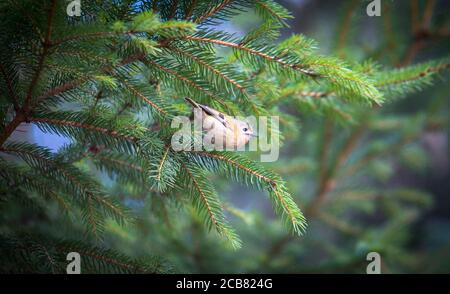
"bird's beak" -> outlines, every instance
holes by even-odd
[[[258,135],[254,134],[249,135],[252,137],[258,137]]]

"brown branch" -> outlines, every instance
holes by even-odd
[[[260,57],[264,59],[278,63],[284,67],[294,69],[292,70],[297,70],[305,74],[317,78],[318,74],[304,68],[304,66],[300,64],[291,64],[284,61],[278,57],[274,57],[262,52],[231,42],[224,41],[220,40],[201,37],[193,36],[186,36],[185,39],[195,41],[215,44],[218,45],[233,48],[247,52]]]
[[[42,95],[37,98],[37,102],[36,104],[50,97],[52,97],[60,94],[64,92],[72,89],[80,85],[89,79],[87,77],[79,78],[79,79],[69,81],[63,84],[53,88],[49,90]]]
[[[197,84],[193,81],[181,75],[174,70],[165,67],[153,61],[147,59],[143,61],[145,62],[143,63],[150,64],[167,73],[174,76],[178,79],[187,84],[200,91],[204,93],[215,100],[223,106],[227,108],[229,107],[225,104],[217,97],[211,92],[205,89]]]
[[[75,127],[77,127],[94,131],[110,135],[114,137],[121,138],[130,141],[136,141],[139,139],[135,137],[127,135],[120,134],[119,132],[105,128],[95,126],[75,121],[63,120],[47,118],[29,117],[29,122],[46,123],[60,125]]]
[[[228,5],[232,3],[235,0],[224,0],[223,2],[210,9],[210,10],[206,12],[202,15],[198,17],[193,21],[196,23],[200,23],[212,16],[224,8]]]
[[[354,148],[364,134],[366,127],[365,123],[361,123],[353,132],[343,147],[340,151],[333,165],[324,177],[320,180],[316,195],[305,210],[305,214],[310,217],[317,215],[320,207],[326,199],[327,194],[334,188],[336,184],[336,180],[335,175],[337,170],[344,164]]]
[[[236,87],[239,91],[244,92],[246,91],[245,88],[235,81],[217,69],[201,59],[187,52],[175,47],[169,47],[168,49],[178,52],[178,53],[186,56],[198,63],[204,66],[214,73],[222,78]]]
[[[50,45],[50,41],[53,27],[53,20],[55,12],[56,6],[56,0],[52,0],[52,5],[49,12],[47,23],[48,23],[46,35],[43,46],[43,51],[41,55],[39,60],[37,69],[31,82],[24,104],[22,108],[17,110],[15,116],[12,121],[7,124],[0,135],[0,146],[4,145],[3,144],[20,124],[26,120],[31,111],[31,103],[32,95],[41,74],[43,67],[45,59],[47,56]]]
[[[106,206],[110,208],[109,209],[113,210],[116,214],[120,215],[122,218],[126,218],[126,214],[124,214],[122,210],[116,206],[111,202],[106,199],[107,198],[101,197],[96,197],[92,194],[93,193],[87,192],[92,196],[90,197],[95,197],[95,199],[97,202],[101,203]]]
[[[165,147],[165,151],[164,153],[161,161],[158,167],[157,172],[157,176],[156,180],[159,181],[160,181],[161,177],[161,172],[165,162],[168,154],[170,150],[170,145],[168,145]]]
[[[117,112],[114,117],[114,119],[118,117],[124,113],[128,108],[132,107],[132,104],[129,102],[128,102],[124,104]]]
[[[320,181],[324,180],[328,172],[327,164],[330,148],[331,143],[333,135],[333,125],[331,120],[327,119],[324,126],[323,141],[322,147],[320,155],[319,175]]]
[[[24,112],[22,111],[18,111],[20,112],[16,112],[16,114],[12,121],[7,124],[0,135],[0,146],[4,145],[3,144],[10,136],[19,125],[23,122],[25,122],[26,116]]]
[[[419,5],[418,0],[412,0],[410,1],[411,7],[410,5],[411,11],[411,31],[413,34],[418,31],[420,26],[419,23],[419,15],[418,11],[419,9]]]
[[[381,88],[386,87],[392,85],[400,84],[410,82],[424,77],[430,74],[437,73],[439,72],[450,68],[450,62],[446,62],[448,63],[441,64],[433,67],[431,67],[424,71],[417,74],[417,75],[407,79],[399,80],[391,82],[380,83],[374,85],[378,88]]]
[[[102,89],[101,91],[100,89],[95,97],[94,107],[93,105],[94,109],[97,105],[100,99],[102,98],[103,93]]]
[[[90,79],[88,78],[90,77],[85,77],[73,80],[72,80],[65,83],[49,90],[38,98],[37,101],[39,102],[53,96],[55,96],[64,92],[75,88]],[[142,60],[144,56],[143,54],[135,54],[123,59],[117,66],[118,67],[124,66],[134,62]],[[108,72],[112,72],[113,68],[110,66],[106,66],[100,71]]]
[[[132,86],[127,83],[123,81],[122,81],[131,92],[138,97],[148,104],[154,108],[159,112],[165,115],[167,115],[167,111],[161,108],[153,102],[146,97],[140,92]]]
[[[420,135],[417,134],[413,136],[408,136],[404,138],[389,148],[378,152],[369,153],[348,167],[348,168],[338,175],[338,178],[345,178],[354,175],[357,171],[366,166],[369,162],[378,157],[391,154],[397,151],[404,146],[415,140]]]
[[[31,82],[24,104],[24,110],[27,116],[30,111],[30,103],[32,98],[33,92],[37,84],[41,74],[43,68],[44,62],[48,54],[48,51],[51,45],[51,36],[53,28],[53,24],[54,16],[56,8],[57,1],[53,0],[52,3],[51,8],[49,12],[47,24],[47,30],[45,38],[43,45],[43,51],[41,55],[39,60],[37,69]]]
[[[421,27],[422,25],[422,29],[429,28],[430,26],[433,13],[435,5],[436,5],[436,0],[428,0],[426,3],[426,5],[422,22]]]
[[[188,20],[192,15],[194,9],[197,3],[197,0],[192,0],[191,4],[187,10],[185,18],[185,20]]]
[[[272,187],[276,187],[277,185],[275,181],[251,169],[243,165],[236,161],[232,160],[231,159],[221,155],[208,152],[200,151],[192,151],[192,152],[201,156],[208,157],[218,160],[223,161],[247,172],[261,179],[272,186]]]
[[[220,227],[213,213],[207,198],[203,191],[200,187],[197,181],[193,175],[185,165],[186,164],[182,163],[182,166],[185,170],[188,176],[190,177],[193,184],[195,188],[199,193],[207,209],[208,213],[216,228],[218,228]]]
[[[355,13],[355,11],[359,4],[359,1],[355,0],[353,0],[351,3],[349,8],[345,16],[343,25],[342,26],[340,32],[339,30],[338,44],[337,48],[339,53],[341,57],[345,57],[343,52],[348,36],[350,30],[350,26],[353,14]]]
[[[383,7],[382,18],[383,16],[383,31],[386,38],[387,43],[374,57],[374,59],[379,60],[386,54],[391,61],[391,63],[395,63],[394,60],[394,56],[393,52],[395,52],[398,45],[396,38],[393,32],[394,32],[392,24],[392,6],[386,3]]]
[[[19,100],[14,91],[13,88],[11,80],[9,79],[7,74],[2,64],[0,64],[0,71],[2,75],[3,76],[8,89],[9,94],[14,107],[14,109],[16,112],[18,111],[20,107],[19,104]]]
[[[103,156],[100,156],[98,155],[94,157],[104,161],[109,161],[117,164],[122,165],[128,168],[136,170],[140,172],[143,172],[144,170],[142,167],[134,164],[131,164],[126,161],[115,159]]]
[[[433,35],[429,30],[434,9],[436,2],[435,0],[429,0],[426,5],[423,18],[421,22],[419,22],[418,7],[418,0],[412,0],[411,3],[411,27],[414,40],[408,49],[403,61],[398,64],[398,67],[403,67],[413,62],[418,53],[427,45],[426,41]]]
[[[119,32],[107,31],[95,32],[87,33],[76,35],[69,36],[65,38],[58,40],[55,41],[50,44],[54,47],[55,47],[67,42],[76,41],[82,39],[88,38],[105,37],[123,36],[130,35],[138,34],[142,33],[146,33],[148,31],[143,31],[127,30],[129,31]],[[163,41],[161,39],[160,43]]]
[[[171,19],[173,19],[175,17],[177,9],[178,3],[180,1],[176,0],[173,5],[171,9],[171,10],[170,14],[168,18]]]
[[[71,251],[76,251],[83,255],[100,261],[119,266],[120,267],[128,269],[133,268],[142,272],[145,272],[145,270],[140,268],[136,265],[132,265],[122,262],[110,257],[101,256],[96,254],[92,252],[83,251],[81,248],[68,246],[60,246],[56,247],[57,252],[61,252],[64,254]]]
[[[136,33],[140,33],[135,31],[117,32],[111,32],[107,31],[105,32],[96,32],[86,33],[78,35],[69,36],[67,37],[53,42],[52,45],[54,47],[58,46],[64,43],[78,40],[86,38],[106,37],[110,37],[123,35],[127,35]]]
[[[361,234],[362,232],[361,228],[352,226],[348,223],[330,214],[323,213],[319,213],[318,215],[318,219],[320,220],[331,227],[337,229],[342,232],[349,235],[353,236],[357,236]]]

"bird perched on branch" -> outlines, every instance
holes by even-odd
[[[252,137],[258,137],[254,133],[252,128],[249,123],[224,114],[208,106],[200,104],[190,98],[186,97],[186,101],[190,103],[193,107],[194,115],[194,119],[197,119],[199,114],[201,116],[202,130],[206,132],[203,141],[212,144],[217,149],[234,149],[245,146]]]

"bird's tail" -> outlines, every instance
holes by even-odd
[[[194,108],[201,108],[199,104],[190,98],[189,97],[185,97],[185,100],[191,104]]]

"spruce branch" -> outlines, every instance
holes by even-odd
[[[3,178],[14,182],[13,186],[22,189],[35,192],[41,196],[46,199],[51,199],[57,202],[59,206],[64,213],[69,214],[72,212],[72,207],[69,200],[67,199],[66,195],[54,189],[48,180],[43,179],[41,176],[34,172],[20,168],[14,164],[6,162],[6,161],[0,158],[0,168],[1,166],[0,174]]]
[[[398,152],[424,132],[410,134],[381,148],[361,139],[367,134],[384,136],[383,131],[399,131],[401,123],[410,125],[411,117],[394,126],[374,107],[370,118],[379,117],[384,121],[376,125],[367,120],[367,106],[418,91],[432,84],[437,76],[450,67],[448,58],[395,69],[382,67],[374,62],[345,61],[318,53],[314,40],[295,34],[278,44],[282,29],[292,16],[284,7],[270,0],[118,1],[111,3],[90,2],[83,4],[83,18],[68,18],[56,0],[36,1],[28,0],[22,4],[10,1],[0,4],[0,22],[7,33],[1,36],[0,65],[0,86],[2,93],[0,124],[0,164],[1,200],[10,201],[19,211],[26,204],[38,212],[62,220],[47,208],[56,203],[67,214],[79,218],[99,238],[102,231],[117,233],[106,219],[112,218],[121,225],[132,217],[111,194],[117,194],[138,213],[143,213],[142,228],[150,225],[158,241],[150,245],[155,248],[167,241],[192,256],[199,265],[202,252],[210,244],[202,239],[200,223],[215,231],[237,249],[241,241],[226,219],[222,202],[209,176],[210,172],[266,192],[278,216],[289,229],[300,235],[305,230],[306,222],[302,213],[289,190],[299,188],[294,180],[288,184],[283,180],[301,172],[302,187],[311,185],[311,177],[317,171],[317,189],[303,212],[312,219],[316,218],[338,232],[359,236],[361,230],[352,225],[335,205],[341,190],[335,188],[339,180],[343,190],[352,188],[341,184],[344,178],[363,175],[372,182],[372,169],[360,174],[362,167],[382,162],[379,158],[391,152]],[[168,145],[173,132],[168,125],[172,116],[185,113],[187,106],[178,98],[189,95],[200,103],[216,108],[228,114],[279,115],[285,139],[303,143],[301,152],[319,155],[306,160],[281,161],[274,164],[283,177],[237,153],[200,151],[176,152]],[[59,248],[68,249],[57,240],[33,242],[35,236],[17,248],[17,263],[26,271],[59,272],[63,270]],[[115,251],[78,244],[90,272],[159,272]],[[395,228],[409,223],[418,210],[403,209],[402,201],[413,204],[426,201],[410,191],[379,191],[370,187],[370,192],[379,195],[362,202],[382,202],[392,223],[382,230],[388,232],[381,239],[390,240]],[[405,58],[410,63],[426,43],[446,34],[445,27],[430,30],[436,1],[427,2],[422,18],[414,1],[412,44]],[[32,123],[42,131],[70,139],[73,143],[53,152],[47,148],[31,144],[7,141],[22,123]],[[219,31],[215,25],[251,8],[263,22],[241,38]],[[181,229],[186,217],[180,214],[174,219],[165,205],[170,201],[183,206],[186,202],[180,195],[192,199],[194,248],[185,247]],[[343,54],[349,44],[357,1],[350,1],[337,39],[338,53]],[[263,263],[266,267],[295,237],[291,233],[270,243]],[[434,130],[447,123],[442,100],[431,107],[441,110],[439,114],[421,113],[434,118],[424,126]],[[354,124],[350,137],[344,137],[335,121]],[[318,116],[325,116],[323,136],[318,139],[315,121]],[[395,40],[391,34],[380,39],[382,46],[373,53],[383,65],[382,53],[385,39]],[[4,263],[10,254],[0,254],[0,269],[12,270],[13,262]],[[348,209],[363,210],[363,204],[344,201]],[[374,173],[388,174],[390,170],[383,161]],[[103,187],[88,170],[109,179]],[[225,58],[217,47],[228,47],[233,52]],[[269,226],[265,234],[279,234],[278,226]],[[225,204],[225,209],[236,215],[244,213]],[[43,229],[58,228],[56,223],[47,224],[42,221]],[[256,217],[250,230],[258,229],[261,222]],[[305,127],[297,140],[299,127],[304,123]],[[160,218],[168,224],[159,229]],[[309,245],[309,238],[301,239],[302,244]],[[0,236],[2,249],[7,242]],[[33,261],[44,265],[35,268]],[[125,233],[132,236],[134,230]]]
[[[275,56],[271,56],[265,53],[236,43],[224,41],[218,39],[214,39],[196,36],[186,36],[185,39],[195,41],[209,43],[232,48],[248,52],[249,53],[260,57],[269,61],[275,62],[280,64],[281,66],[302,72],[304,74],[313,77],[317,77],[317,74],[307,69],[304,65],[298,64],[290,64],[284,61],[280,58]]]
[[[62,120],[47,118],[34,117],[30,117],[27,119],[31,122],[50,124],[60,125],[64,126],[75,127],[86,129],[112,136],[112,137],[121,138],[130,141],[135,141],[139,139],[132,136],[121,134],[117,131],[112,129],[103,128],[88,124],[75,121],[66,120]]]
[[[16,110],[17,112],[20,108],[19,103],[19,99],[15,93],[14,89],[13,88],[12,82],[5,70],[4,66],[0,63],[0,72],[7,86],[8,92],[9,92],[9,96],[13,104],[15,112]]]
[[[255,0],[255,8],[258,13],[266,20],[273,20],[280,24],[284,27],[289,27],[286,20],[294,17],[289,13],[289,11],[280,5],[275,2],[271,1],[261,0]]]
[[[43,50],[39,60],[38,65],[33,78],[29,87],[29,89],[25,99],[24,106],[24,111],[28,114],[34,90],[37,84],[44,66],[44,62],[47,57],[51,43],[51,38],[53,27],[53,23],[57,2],[56,0],[52,0],[50,9],[48,14],[47,29],[43,45]]]
[[[186,50],[182,50],[176,47],[169,47],[167,48],[176,52],[189,58],[200,65],[204,67],[214,74],[218,76],[222,79],[229,83],[234,87],[238,89],[241,92],[246,93],[246,91],[245,87],[241,85],[232,78],[227,75],[226,73],[222,72],[218,69],[217,70],[217,65],[215,66],[210,64],[198,57],[190,53]]]
[[[180,1],[176,0],[175,0],[172,5],[172,6],[168,19],[171,19],[175,17],[177,12],[177,8],[179,3],[178,2]]]
[[[78,241],[66,239],[59,239],[37,234],[19,234],[15,235],[9,234],[2,234],[0,237],[1,242],[0,249],[2,253],[1,258],[2,262],[0,267],[2,272],[23,273],[48,273],[49,270],[55,273],[65,273],[67,265],[66,257],[69,252],[76,252],[80,253],[83,263],[83,273],[143,273],[150,274],[171,272],[171,269],[164,260],[150,256],[139,259],[132,259],[117,251],[94,246]]]
[[[177,73],[177,72],[158,63],[154,61],[146,59],[144,63],[148,64],[151,66],[155,67],[166,74],[176,77],[178,80],[182,82],[188,86],[197,90],[217,102],[225,108],[228,108],[221,100],[220,98],[215,95],[215,94],[199,85],[190,79]]]
[[[111,155],[107,156],[99,155],[97,155],[94,157],[102,161],[107,161],[117,165],[120,165],[126,167],[126,168],[131,170],[135,170],[141,173],[145,171],[144,170],[143,167],[140,166],[129,162],[129,161],[122,160],[115,158],[114,159]]]
[[[184,18],[185,20],[189,20],[191,17],[195,7],[196,7],[197,3],[197,0],[192,0],[186,12],[186,14]]]
[[[223,213],[222,205],[213,187],[209,183],[205,176],[203,171],[197,167],[193,166],[189,166],[183,163],[181,165],[183,171],[185,187],[189,191],[194,203],[194,207],[198,210],[199,214],[203,217],[209,229],[213,228],[223,237],[227,239],[227,240],[233,248],[238,248],[241,246],[241,242],[235,232],[228,224]]]
[[[276,181],[272,179],[266,175],[245,165],[245,163],[241,163],[237,160],[232,157],[231,156],[227,157],[219,153],[215,153],[209,152],[200,151],[194,153],[197,154],[203,157],[207,157],[221,161],[226,162],[226,163],[234,166],[239,169],[244,171],[262,180],[272,186],[276,187]]]
[[[360,236],[363,232],[363,231],[360,227],[353,225],[350,223],[336,217],[331,214],[322,212],[321,211],[317,217],[318,219],[331,227],[351,236],[356,237]]]
[[[419,80],[423,80],[425,84],[430,82],[427,79],[438,73],[450,68],[450,62],[445,62],[441,63],[438,63],[435,65],[429,63],[419,64],[412,66],[399,69],[394,72],[390,71],[389,77],[383,73],[380,73],[380,78],[378,78],[379,81],[375,84],[379,89],[387,88],[398,85],[411,83],[416,82],[422,82]]]
[[[256,187],[262,190],[266,190],[269,194],[276,212],[281,216],[286,226],[290,228],[297,234],[302,234],[306,227],[306,221],[302,213],[288,192],[285,186],[284,181],[278,176],[269,171],[262,168],[244,157],[224,152],[190,152],[190,158],[200,166],[204,167],[210,170],[222,173],[235,180],[243,183],[247,185]]]
[[[419,133],[408,136],[406,136],[393,145],[389,146],[390,148],[381,149],[375,152],[371,152],[358,159],[358,160],[347,167],[347,168],[337,175],[337,179],[341,179],[352,176],[373,160],[380,157],[391,154],[396,152],[406,145],[416,140],[420,133]]]
[[[195,18],[194,22],[197,23],[201,23],[203,22],[210,17],[214,15],[227,6],[231,4],[234,0],[224,0],[201,15],[196,18]]]
[[[168,112],[164,109],[160,107],[149,99],[142,93],[137,89],[130,84],[124,81],[122,81],[126,88],[130,90],[134,95],[141,99],[146,103],[159,112],[162,116],[168,115]]]
[[[337,49],[340,54],[341,57],[345,57],[343,51],[347,42],[348,37],[352,21],[352,17],[354,14],[360,3],[356,0],[353,0],[346,4],[346,9],[340,29],[338,33],[338,38]]]
[[[362,123],[354,130],[344,145],[339,152],[335,160],[330,169],[325,172],[320,180],[315,196],[306,209],[306,216],[315,216],[319,211],[320,207],[326,199],[327,194],[332,190],[333,190],[336,184],[336,173],[339,168],[344,164],[355,147],[359,142],[360,138],[365,134],[365,124]]]
[[[27,116],[31,113],[32,110],[42,102],[51,97],[53,97],[65,92],[73,89],[81,85],[90,79],[86,77],[81,78],[77,79],[66,82],[49,90],[42,95],[30,102],[32,104],[26,104],[17,112],[12,120],[8,123],[0,134],[0,145],[1,147],[19,125],[27,120]],[[119,62],[118,67],[122,67],[134,62],[138,61],[142,59],[142,54],[136,54],[123,59]],[[105,71],[110,71],[114,69],[109,66],[102,69]]]
[[[163,156],[159,164],[157,169],[157,173],[156,180],[159,181],[161,180],[161,176],[162,170],[166,161],[168,154],[170,150],[170,146],[166,146],[165,149]]]
[[[48,178],[53,178],[54,181],[58,181],[67,192],[78,196],[75,200],[81,207],[87,205],[83,212],[88,225],[90,229],[95,229],[92,233],[97,234],[97,230],[100,230],[103,222],[99,209],[103,209],[104,214],[111,216],[118,222],[123,224],[126,220],[130,218],[126,210],[119,206],[119,204],[107,198],[97,183],[72,166],[53,159],[51,153],[45,148],[30,144],[24,143],[9,143],[4,147],[0,147],[0,152],[14,154],[23,159],[26,163],[40,172],[43,177]]]

